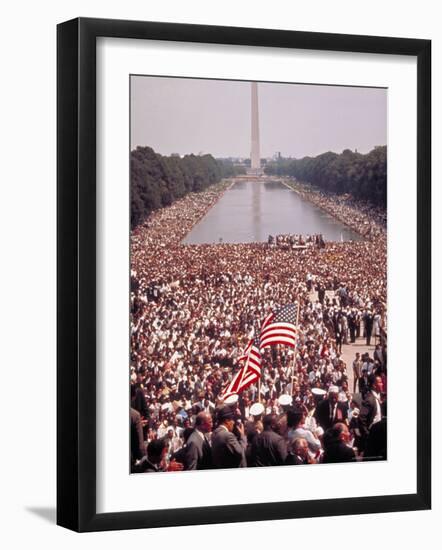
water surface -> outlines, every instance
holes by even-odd
[[[193,228],[183,241],[184,244],[223,243],[246,243],[267,241],[268,235],[287,234],[322,234],[327,241],[356,240],[362,240],[362,237],[319,208],[301,198],[298,194],[280,182],[264,182],[242,181],[234,184]]]

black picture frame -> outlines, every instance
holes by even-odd
[[[57,244],[57,365],[57,524],[78,532],[293,518],[419,510],[429,509],[431,505],[431,368],[431,258],[431,41],[417,39],[363,36],[166,23],[79,18],[58,25],[57,32],[57,120],[58,239]],[[413,494],[235,505],[111,513],[96,512],[96,298],[96,106],[96,41],[97,37],[108,37],[317,50],[414,56],[417,60],[417,355],[417,492]]]

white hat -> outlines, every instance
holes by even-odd
[[[223,402],[226,404],[233,404],[237,403],[237,402],[239,398],[237,394],[235,394],[228,396]]]
[[[331,393],[339,393],[339,389],[338,386],[334,385],[331,385],[329,388],[328,392]]]
[[[258,416],[264,412],[264,405],[261,403],[254,403],[250,408],[250,414],[253,416]]]
[[[311,392],[312,392],[313,395],[318,396],[322,396],[326,394],[326,391],[324,389],[318,388],[312,388]]]
[[[292,404],[292,398],[290,395],[286,394],[282,394],[278,399],[279,404],[282,406],[287,406]]]

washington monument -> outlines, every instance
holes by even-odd
[[[252,82],[251,85],[251,168],[250,172],[253,174],[260,175],[261,173],[260,146],[259,133],[259,122],[258,99],[258,90],[256,82]]]

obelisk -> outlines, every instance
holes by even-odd
[[[258,91],[256,82],[252,82],[251,85],[251,168],[251,172],[259,175],[261,172],[260,149],[259,134],[259,123],[258,100]]]

